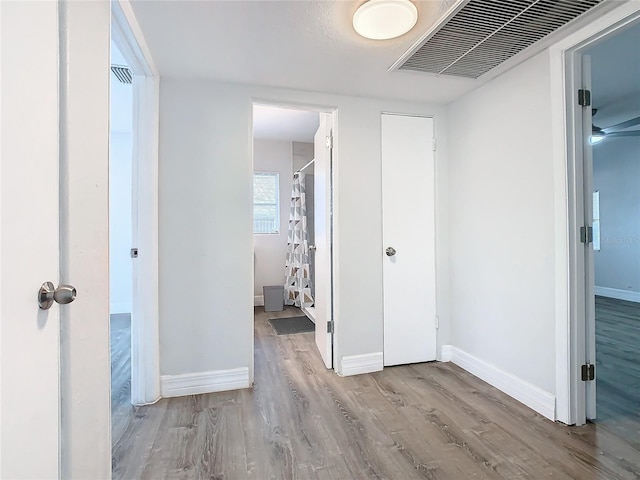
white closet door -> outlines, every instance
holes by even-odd
[[[435,230],[435,172],[433,144],[434,128],[432,118],[382,114],[382,176],[383,198],[383,245],[384,331],[384,366],[431,361],[436,359]]]

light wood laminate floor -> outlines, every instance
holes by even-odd
[[[640,479],[640,451],[604,425],[592,424],[581,427],[569,427],[551,422],[451,363],[431,363],[387,368],[377,373],[342,378],[325,369],[316,349],[312,333],[276,337],[267,319],[273,316],[256,308],[255,385],[252,389],[160,400],[156,405],[134,408],[120,437],[114,436],[113,475],[115,479],[398,479],[607,479]],[[293,316],[297,313],[288,309],[278,316]]]
[[[110,318],[110,340],[111,362],[111,404],[112,440],[121,438],[134,412],[131,401],[131,314],[112,314]]]
[[[596,423],[604,425],[638,449],[640,449],[640,304],[626,301],[596,296]]]

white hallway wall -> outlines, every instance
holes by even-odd
[[[253,99],[278,103],[333,106],[338,108],[338,133],[335,142],[338,159],[335,166],[336,184],[336,226],[335,253],[338,266],[335,295],[338,367],[339,371],[343,357],[381,352],[383,343],[381,178],[380,143],[380,116],[383,111],[436,116],[436,134],[440,141],[437,156],[439,178],[446,186],[446,108],[438,106],[223,83],[204,80],[163,78],[161,83],[160,116],[160,324],[161,374],[172,375],[248,367],[253,380],[253,279],[251,120]],[[440,343],[448,343],[448,307],[446,192],[439,191],[439,267]]]
[[[255,269],[254,288],[254,296],[261,298],[255,300],[259,303],[263,300],[263,286],[284,284],[284,267],[286,259],[289,215],[292,184],[292,142],[255,139],[253,145],[253,165],[254,171],[265,172],[279,172],[280,229],[278,234],[254,234]]]
[[[640,302],[640,137],[624,137],[611,139],[595,146],[593,150],[594,162],[594,189],[600,191],[601,243],[601,250],[594,254],[596,293],[608,296],[612,295]]]
[[[451,339],[453,346],[550,394],[555,394],[555,286],[554,177],[552,151],[550,62],[549,53],[545,51],[449,105],[449,147],[450,257]]]

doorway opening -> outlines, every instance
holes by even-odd
[[[640,236],[640,221],[626,210],[634,201],[635,192],[640,189],[640,152],[637,141],[640,134],[640,62],[635,29],[640,25],[640,7],[626,3],[567,38],[552,51],[552,65],[558,65],[556,78],[561,79],[565,129],[563,158],[567,190],[565,199],[567,232],[567,317],[559,316],[557,335],[557,418],[566,423],[580,425],[592,420],[600,428],[627,441],[637,442],[638,412],[623,406],[628,401],[633,402],[638,390],[638,379],[628,382],[639,359],[637,355],[640,338],[629,326],[639,324],[622,322],[619,314],[628,316],[635,308],[630,300],[640,277],[627,268],[633,261],[633,246],[627,249],[623,245]],[[628,148],[635,149],[632,160],[626,160]],[[625,371],[626,362],[633,364]],[[606,298],[614,295],[625,298]],[[560,100],[560,89],[555,97]]]
[[[111,2],[111,35],[112,67],[110,71],[112,90],[110,177],[110,280],[111,286],[110,299],[111,309],[113,316],[111,341],[112,361],[112,438],[113,469],[117,469],[120,437],[134,417],[135,406],[155,403],[160,397],[158,298],[158,128],[159,76],[129,3]],[[118,96],[120,91],[127,91],[118,102]],[[118,127],[120,121],[130,127]]]
[[[606,36],[601,42],[583,51],[583,63],[590,67],[592,130],[590,139],[592,163],[585,166],[585,184],[593,185],[591,192],[586,192],[592,203],[590,219],[593,230],[593,278],[593,284],[587,289],[593,291],[593,318],[587,317],[587,350],[593,349],[591,331],[595,337],[595,398],[588,394],[586,410],[589,419],[637,445],[640,428],[640,300],[640,186],[640,22]]]
[[[110,281],[109,300],[110,306],[111,399],[112,438],[120,438],[126,427],[131,409],[131,322],[133,287],[132,259],[130,253],[132,246],[132,138],[133,94],[131,69],[115,44],[111,41],[110,110],[109,154],[109,271]]]
[[[288,107],[266,104],[253,104],[253,160],[254,202],[253,228],[254,236],[254,302],[256,323],[268,323],[266,331],[278,335],[313,332],[318,350],[326,368],[333,368],[333,317],[332,190],[333,113],[302,107]]]

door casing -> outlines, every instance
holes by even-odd
[[[133,280],[131,330],[131,404],[138,405],[155,403],[160,397],[159,341],[158,254],[158,169],[159,75],[129,2],[120,0],[111,4],[112,29],[111,36],[130,66],[133,76],[132,204],[132,247],[138,248],[139,255],[132,265]]]
[[[577,102],[577,90],[582,87],[581,53],[603,38],[640,20],[640,5],[636,2],[626,2],[608,11],[568,36],[550,48],[551,98],[551,117],[555,186],[555,202],[556,298],[556,420],[569,424],[583,425],[593,412],[587,412],[587,394],[592,395],[590,386],[585,386],[580,379],[580,366],[590,360],[587,352],[595,350],[594,339],[595,317],[588,313],[587,300],[592,294],[593,286],[589,288],[584,271],[589,269],[589,259],[581,242],[579,229],[585,222],[585,187],[584,174],[585,162],[583,149],[585,140],[591,132],[591,126]]]

